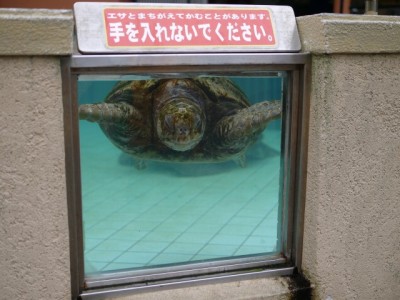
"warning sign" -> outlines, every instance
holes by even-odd
[[[112,48],[117,47],[127,48],[134,47],[161,47],[165,48],[172,47],[216,47],[221,46],[225,48],[241,46],[253,46],[273,47],[277,44],[271,12],[266,8],[260,9],[250,9],[242,8],[232,9],[210,8],[199,9],[187,8],[151,7],[105,7],[103,11],[105,33],[107,46]]]

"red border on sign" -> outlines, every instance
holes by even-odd
[[[272,16],[268,8],[255,9],[251,8],[209,8],[143,7],[111,7],[103,9],[105,33],[107,46],[111,48],[159,48],[194,47],[275,47],[277,44]]]

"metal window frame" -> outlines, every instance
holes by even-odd
[[[297,269],[301,269],[304,207],[304,193],[306,176],[309,97],[308,93],[310,62],[310,55],[303,53],[192,53],[190,54],[145,54],[111,55],[82,55],[78,54],[63,58],[61,62],[63,87],[66,169],[68,208],[70,238],[71,290],[72,299],[101,299],[106,297],[165,288],[176,288],[189,285],[248,279],[269,276],[291,275]],[[287,104],[284,109],[285,121],[283,125],[285,130],[283,167],[287,175],[284,179],[282,209],[283,213],[280,217],[282,222],[282,254],[272,256],[256,256],[214,261],[177,266],[148,269],[141,271],[125,271],[109,273],[105,276],[84,278],[84,266],[80,162],[78,121],[77,86],[78,75],[103,75],[112,74],[189,72],[194,69],[195,72],[228,73],[278,71],[286,71],[288,75],[286,93]]]

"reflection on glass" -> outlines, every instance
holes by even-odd
[[[161,75],[146,78],[131,76],[116,81],[112,76],[82,77],[78,80],[79,122],[80,137],[85,274],[130,269],[136,269],[269,254],[280,252],[279,223],[281,182],[281,111],[285,73],[276,73],[254,76],[220,76],[206,75],[189,77],[185,74]]]

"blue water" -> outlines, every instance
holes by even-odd
[[[242,168],[232,161],[215,164],[184,164],[149,162],[146,169],[140,171],[134,167],[132,158],[122,152],[110,143],[97,124],[84,121],[79,122],[80,139],[85,269],[86,274],[108,271],[142,268],[264,254],[279,252],[278,222],[280,211],[281,120],[271,122],[258,141],[247,153],[247,166]],[[282,99],[282,77],[267,77],[265,78],[233,78],[253,103],[258,100]],[[114,85],[116,81],[93,80],[78,82],[78,99],[80,104],[94,102],[104,99],[108,92]]]

